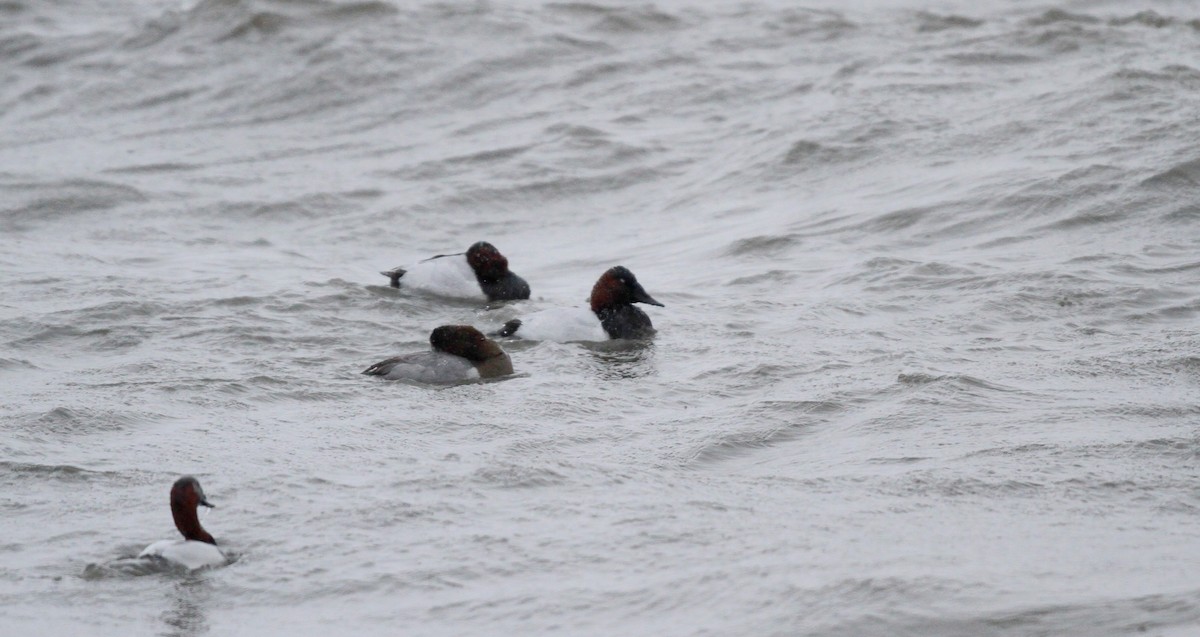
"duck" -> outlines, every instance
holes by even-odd
[[[407,267],[398,267],[380,273],[390,278],[390,287],[400,288],[402,281],[405,287],[453,298],[493,301],[524,300],[530,298],[530,287],[524,279],[509,270],[508,261],[495,246],[485,241],[479,241],[472,245],[463,253],[438,255]]]
[[[400,355],[374,364],[361,372],[366,375],[382,377],[389,380],[408,380],[429,383],[449,383],[504,376],[514,373],[510,357],[500,346],[477,329],[468,325],[443,325],[434,329],[430,336],[431,350]]]
[[[562,342],[587,341],[602,341],[614,339],[644,339],[655,335],[655,330],[648,315],[632,303],[640,303],[662,307],[666,307],[649,295],[628,268],[619,265],[606,270],[592,288],[588,307],[554,308],[536,312],[524,317],[508,321],[496,334],[505,337]]]
[[[162,560],[189,570],[225,565],[228,560],[218,547],[216,541],[201,525],[197,515],[198,506],[216,508],[207,499],[199,481],[191,476],[184,476],[175,481],[170,493],[170,505],[176,527],[183,536],[184,540],[163,540],[150,544],[138,555],[138,559],[151,559]]]

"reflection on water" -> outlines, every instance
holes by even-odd
[[[192,576],[175,584],[169,598],[172,606],[161,615],[165,628],[158,634],[173,637],[189,637],[206,633],[210,630],[205,612],[211,598],[211,586],[207,580],[201,576]]]
[[[636,379],[654,375],[656,371],[654,342],[650,340],[635,340],[620,339],[610,341],[590,343],[583,345],[591,355],[590,370],[598,377],[605,380]]]

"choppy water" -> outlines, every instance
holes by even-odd
[[[1200,331],[1200,9],[1188,2],[863,2],[437,3],[229,0],[67,2],[15,0],[0,3],[0,634],[27,635],[1079,635],[1200,633]],[[380,358],[424,347],[432,326],[461,321],[492,328],[527,310],[582,302],[600,271],[624,263],[666,308],[648,308],[660,335],[642,347],[508,343],[519,375],[508,380],[438,389],[366,379],[357,372]],[[379,270],[482,240],[493,241],[534,288],[534,300],[493,308],[414,297],[389,289]],[[203,522],[238,561],[198,575],[82,577],[83,570],[174,535],[165,494],[182,473],[197,474],[217,508]]]

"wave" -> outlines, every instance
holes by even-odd
[[[140,190],[132,186],[116,182],[88,179],[72,179],[52,181],[40,181],[0,176],[0,180],[9,195],[0,212],[0,220],[9,231],[25,231],[43,223],[58,221],[69,217],[141,203],[149,198]]]

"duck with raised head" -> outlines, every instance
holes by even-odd
[[[403,379],[429,383],[447,383],[503,376],[513,373],[511,359],[496,342],[489,339],[474,327],[466,325],[444,325],[434,329],[430,336],[431,350],[400,355],[377,363],[364,370],[363,374],[383,377],[389,380]]]
[[[170,494],[170,505],[176,527],[183,536],[184,540],[162,540],[149,545],[139,554],[138,558],[160,559],[183,567],[189,570],[222,565],[228,561],[225,555],[219,550],[213,537],[201,526],[197,513],[198,506],[215,508],[207,499],[201,486],[196,477],[184,476],[175,481]]]
[[[631,271],[623,266],[615,266],[603,273],[592,288],[588,307],[548,309],[506,322],[498,336],[562,342],[583,341],[603,341],[613,339],[642,339],[651,337],[655,332],[649,316],[632,303],[641,303],[665,307],[647,293]]]
[[[390,285],[395,288],[405,287],[452,298],[493,301],[529,299],[531,289],[525,280],[508,269],[508,260],[493,245],[485,241],[479,241],[468,248],[466,252],[432,257],[407,267],[399,267],[381,273],[390,278]]]

